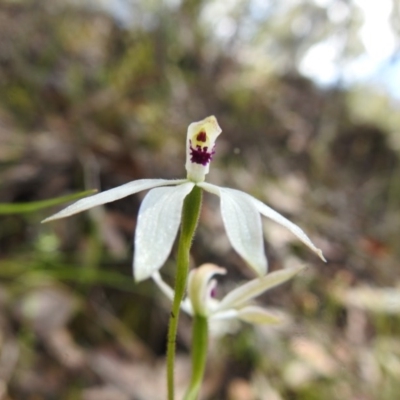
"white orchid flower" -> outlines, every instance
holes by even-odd
[[[304,269],[304,267],[286,268],[249,281],[236,288],[224,296],[222,300],[215,299],[216,280],[211,278],[216,274],[222,275],[226,273],[226,269],[217,266],[213,264],[204,264],[198,268],[191,270],[189,274],[188,287],[188,296],[181,302],[181,309],[191,316],[199,315],[206,318],[212,323],[223,320],[239,320],[250,323],[257,324],[278,324],[282,322],[282,317],[278,312],[266,309],[252,304],[251,300],[272,288],[285,282]],[[152,274],[153,280],[166,296],[172,301],[174,294],[173,290],[161,277],[158,271]]]
[[[215,142],[221,131],[215,116],[209,116],[203,120],[191,123],[188,128],[186,143],[186,162],[187,178],[179,180],[151,179],[143,179],[130,182],[120,186],[80,200],[43,221],[46,222],[70,216],[99,205],[105,204],[144,190],[151,189],[142,202],[139,212],[135,238],[135,248],[133,264],[135,281],[141,281],[149,277],[164,264],[170,253],[180,225],[184,199],[196,185],[209,192],[218,195],[221,200],[221,209],[223,221],[230,241],[233,247],[255,271],[260,277],[267,272],[267,261],[264,249],[260,214],[268,217],[287,228],[324,260],[321,250],[315,247],[309,238],[300,228],[272,209],[244,192],[232,189],[220,187],[204,182],[205,176],[209,171],[209,165],[215,152]]]

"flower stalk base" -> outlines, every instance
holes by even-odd
[[[192,373],[190,385],[185,395],[184,400],[196,400],[200,389],[203,378],[207,358],[208,340],[208,322],[207,317],[195,315],[193,322],[192,345]]]

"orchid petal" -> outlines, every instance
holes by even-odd
[[[210,317],[211,320],[220,320],[237,319],[238,317],[238,310],[234,309],[227,309],[229,310],[218,311],[212,314]]]
[[[310,239],[304,232],[301,228],[287,219],[277,212],[260,201],[253,197],[248,195],[252,199],[253,203],[259,212],[263,215],[269,218],[285,227],[289,230],[303,242],[307,246],[314,252],[325,262],[327,262],[323,255],[322,251],[314,245]]]
[[[229,309],[239,307],[268,290],[283,283],[291,278],[305,268],[304,266],[299,266],[301,267],[288,268],[273,272],[263,277],[254,279],[242,285],[228,293],[221,301],[215,310],[218,312]]]
[[[237,314],[237,318],[245,322],[256,324],[263,324],[274,325],[281,324],[284,320],[281,315],[277,315],[260,307],[256,306],[247,306],[240,309]]]
[[[194,187],[193,182],[187,182],[175,187],[165,187],[153,189],[146,195],[140,207],[135,237],[134,268],[134,274],[136,281],[141,281],[149,277],[163,265],[171,251],[180,224],[183,204],[184,199]]]
[[[201,183],[197,184],[205,190],[221,197],[221,212],[227,235],[233,247],[237,252],[255,271],[259,276],[263,276],[267,271],[267,261],[264,250],[262,229],[261,218],[259,213],[248,195],[238,190],[223,188],[207,183]]]
[[[235,333],[239,330],[241,324],[240,323],[236,316],[229,317],[225,318],[215,318],[213,316],[209,318],[209,332],[210,336],[215,338],[222,337],[226,335],[231,335]],[[236,310],[232,310],[236,313],[237,314]]]
[[[170,301],[172,302],[175,295],[175,293],[173,289],[163,280],[159,272],[155,271],[151,276],[153,280],[159,288]],[[181,309],[185,311],[187,313],[193,316],[193,312],[192,307],[188,298],[185,298],[181,303]]]
[[[48,222],[54,220],[64,218],[86,210],[96,206],[108,203],[128,196],[135,193],[145,190],[161,186],[178,185],[187,182],[187,179],[180,180],[150,179],[143,179],[139,180],[136,180],[106,191],[97,194],[80,200],[76,202],[57,213],[43,220],[42,223]]]
[[[169,300],[173,301],[174,295],[174,291],[161,277],[160,273],[156,270],[151,276],[153,280],[159,288]]]
[[[212,300],[210,291],[216,286],[211,279],[214,274],[225,274],[226,270],[213,264],[203,264],[203,265],[193,270],[189,273],[188,284],[188,295],[192,304],[193,310],[196,315],[207,316],[213,311],[208,308],[211,299]],[[215,308],[215,304],[211,302]]]

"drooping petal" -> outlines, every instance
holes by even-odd
[[[226,270],[213,264],[203,264],[203,265],[193,270],[189,273],[188,284],[188,295],[192,305],[194,314],[208,317],[212,311],[210,308],[215,309],[215,301],[212,297],[211,289],[215,288],[215,284],[211,279],[213,275],[220,274],[225,274]]]
[[[161,186],[178,185],[188,181],[186,179],[182,180],[149,179],[142,179],[140,180],[132,181],[120,186],[80,200],[76,202],[57,213],[43,220],[42,223],[48,222],[50,221],[67,217],[86,210],[99,205],[108,203],[128,196],[135,193],[145,190]]]
[[[263,276],[267,271],[267,261],[264,249],[261,219],[260,214],[251,200],[251,197],[243,192],[234,189],[222,188],[205,182],[197,184],[205,190],[220,196],[221,200],[221,213],[227,235],[233,247],[254,270],[259,276]]]
[[[252,199],[253,203],[259,212],[263,215],[271,219],[285,227],[289,230],[303,242],[307,246],[314,252],[325,262],[327,262],[323,255],[322,251],[314,245],[310,239],[304,232],[301,228],[287,219],[277,212],[260,201],[253,197],[248,195]]]
[[[162,278],[159,272],[155,271],[151,276],[153,280],[159,288],[170,301],[172,302],[174,297],[174,291]],[[190,315],[193,315],[193,311],[190,302],[189,298],[185,298],[181,303],[181,309],[183,310]]]
[[[240,328],[241,323],[237,318],[237,314],[236,310],[231,310],[235,312],[235,316],[233,316],[222,318],[211,316],[209,319],[209,331],[210,337],[222,337],[229,334],[231,335],[237,332]]]
[[[161,277],[160,273],[157,271],[151,275],[151,276],[153,280],[159,288],[165,295],[169,300],[173,301],[174,295],[174,290],[166,283],[164,281]]]
[[[264,292],[274,287],[283,283],[291,278],[305,268],[303,265],[299,267],[291,268],[286,268],[269,274],[263,277],[251,280],[228,293],[220,302],[216,309],[217,312],[234,308],[240,307]]]
[[[265,309],[258,306],[253,305],[249,305],[238,309],[231,309],[215,313],[211,315],[210,322],[219,321],[221,322],[231,320],[239,320],[250,323],[257,324],[272,324],[270,325],[280,324],[286,321],[285,315],[281,312],[275,310]]]
[[[275,325],[280,324],[284,322],[284,318],[278,313],[272,312],[262,308],[258,306],[247,306],[238,310],[237,314],[237,318],[243,321],[254,324],[262,324]]]
[[[187,178],[194,182],[200,182],[204,181],[206,175],[209,171],[209,165],[215,152],[215,142],[217,138],[222,131],[218,124],[217,120],[214,116],[210,116],[200,121],[191,123],[188,128],[187,132],[186,147],[186,162],[185,166],[187,171]]]
[[[174,187],[164,187],[153,189],[146,195],[140,207],[135,237],[134,268],[134,274],[136,281],[141,281],[149,277],[163,265],[171,251],[180,223],[184,199],[193,188],[194,184],[190,181]]]
[[[238,310],[234,309],[227,309],[229,310],[215,311],[210,317],[210,319],[213,320],[222,320],[237,319],[238,317]]]

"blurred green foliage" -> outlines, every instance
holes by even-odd
[[[5,203],[0,203],[0,214],[16,214],[29,213],[37,211],[64,203],[70,201],[76,200],[89,195],[94,194],[97,190],[90,190],[70,195],[62,196],[57,198],[46,200],[33,202],[21,203],[13,203],[9,204]]]

